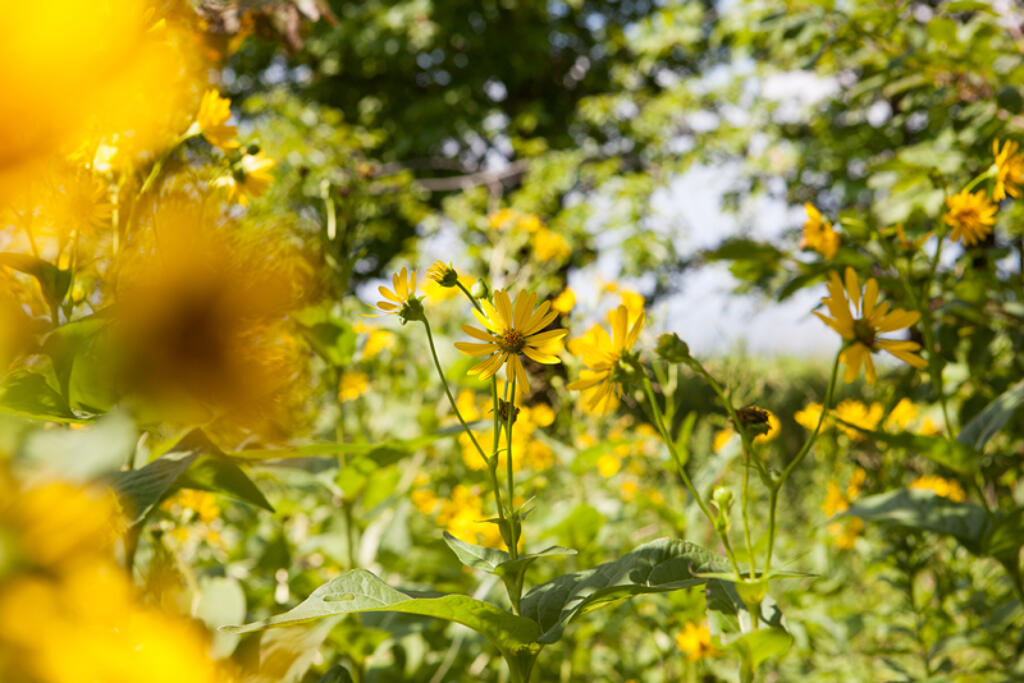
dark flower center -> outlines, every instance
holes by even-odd
[[[501,346],[504,351],[511,353],[519,353],[525,345],[525,338],[519,330],[512,328],[503,332],[501,339]]]
[[[874,328],[866,319],[861,318],[855,320],[853,324],[853,329],[855,338],[869,348],[873,350],[876,338],[876,332]]]

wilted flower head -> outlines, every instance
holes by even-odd
[[[921,368],[928,364],[915,352],[921,347],[918,343],[906,340],[893,340],[881,338],[880,334],[905,328],[917,323],[920,313],[898,309],[890,312],[888,301],[877,305],[878,285],[874,277],[868,280],[862,295],[858,279],[853,269],[848,267],[845,274],[845,287],[837,273],[831,272],[828,287],[829,296],[822,299],[832,317],[815,312],[820,319],[851,343],[842,354],[842,359],[846,366],[845,381],[852,381],[859,375],[861,364],[865,367],[867,381],[873,384],[877,376],[871,354],[879,350],[884,350],[914,367]]]

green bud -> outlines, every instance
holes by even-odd
[[[716,506],[721,509],[728,510],[732,505],[734,498],[734,493],[730,488],[722,486],[714,488],[712,499]]]
[[[482,280],[478,280],[471,289],[472,296],[477,299],[489,299],[489,289],[486,283]]]
[[[426,322],[426,318],[421,298],[415,297],[410,297],[403,305],[398,314],[402,324],[412,321]]]
[[[688,346],[676,333],[666,333],[659,336],[656,348],[656,353],[663,359],[672,363],[681,363],[686,362],[692,359]]]

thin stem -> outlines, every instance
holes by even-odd
[[[770,571],[774,547],[777,503],[778,495],[782,487],[792,472],[800,463],[810,450],[818,436],[827,414],[830,410],[833,402],[840,358],[845,348],[845,344],[837,353],[834,360],[823,406],[817,423],[798,453],[786,467],[773,486],[770,492],[769,527],[769,535],[765,570],[766,574]]]
[[[514,477],[512,443],[512,427],[515,415],[515,401],[516,379],[514,373],[511,383],[511,393],[507,382],[505,386],[508,413],[506,420],[506,450],[508,501],[511,514],[515,515],[514,508]],[[518,519],[512,526],[513,534],[513,544],[509,549],[509,553],[512,559],[517,559],[518,534],[516,530],[518,526]]]
[[[751,538],[749,516],[749,494],[750,454],[748,450],[744,447],[744,472],[742,486],[742,510],[743,530],[748,556],[750,578],[755,579],[755,560]]]
[[[452,408],[456,415],[460,423],[468,435],[484,462],[489,466],[490,460],[480,446],[474,434],[460,412],[440,364],[433,339],[431,329],[428,321],[424,317],[422,321],[425,327],[432,358],[436,369]]]
[[[469,300],[476,310],[481,313],[485,313],[482,307],[477,300],[461,282],[457,280],[456,284],[458,288],[462,291]]]
[[[741,572],[725,530],[719,529],[714,516],[697,491],[685,470],[676,450],[675,445],[668,432],[663,422],[661,412],[655,399],[650,381],[644,374],[643,379],[643,386],[655,424],[675,463],[685,487],[717,532],[727,552],[730,561],[737,576],[740,576]]]

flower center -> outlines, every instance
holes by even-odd
[[[853,324],[853,329],[855,338],[869,348],[874,349],[876,336],[876,332],[874,328],[866,319],[861,318],[855,320]]]
[[[503,331],[500,343],[502,350],[511,353],[519,353],[525,345],[525,339],[521,332],[514,328]]]

